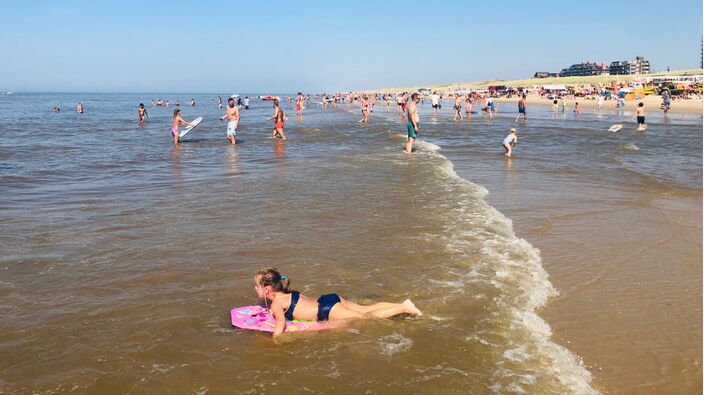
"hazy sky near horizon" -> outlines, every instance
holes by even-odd
[[[530,78],[535,71],[553,71],[587,60],[610,62],[642,55],[649,59],[654,70],[699,68],[702,31],[702,0],[642,1],[504,1],[496,2],[438,1],[252,1],[52,1],[36,0],[0,2],[0,55],[0,91],[213,92],[320,92],[493,79]]]

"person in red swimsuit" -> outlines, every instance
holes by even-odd
[[[280,138],[283,140],[287,140],[283,130],[284,126],[285,115],[279,106],[279,100],[274,98],[273,102],[274,112],[273,116],[267,118],[267,120],[275,119],[275,127],[272,133],[272,138]]]

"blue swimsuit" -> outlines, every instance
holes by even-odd
[[[329,318],[329,314],[331,310],[336,304],[341,302],[340,297],[336,294],[327,294],[322,296],[317,300],[318,304],[317,321],[327,321]],[[300,293],[295,291],[291,293],[291,301],[289,306],[285,313],[285,319],[289,321],[293,321],[293,312],[300,298]]]
[[[300,292],[295,291],[291,293],[291,301],[289,306],[285,313],[285,319],[289,321],[293,321],[293,312],[298,302],[300,296]]]

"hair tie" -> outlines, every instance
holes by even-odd
[[[282,281],[286,279],[286,276],[282,274],[281,276],[280,274],[280,281]]]

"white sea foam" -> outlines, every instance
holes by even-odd
[[[385,336],[379,339],[377,343],[378,343],[381,353],[388,356],[392,356],[397,353],[402,352],[408,351],[413,345],[413,341],[410,339],[401,335],[401,334],[395,332],[391,335]]]
[[[478,280],[489,281],[498,291],[492,317],[498,319],[493,325],[503,332],[497,334],[508,341],[498,353],[497,370],[494,375],[494,381],[488,388],[495,392],[525,393],[534,391],[526,388],[548,386],[548,391],[582,394],[592,394],[597,392],[590,386],[591,375],[584,367],[581,359],[565,348],[551,341],[552,332],[548,324],[537,315],[536,310],[545,304],[548,298],[558,294],[548,279],[548,275],[542,266],[540,251],[525,240],[516,236],[510,220],[486,202],[485,198],[488,194],[486,188],[460,178],[454,170],[454,165],[436,150],[428,152],[440,161],[436,169],[444,187],[451,188],[458,203],[447,209],[446,248],[458,257],[474,255],[471,268],[463,276],[468,284]],[[436,280],[435,284],[444,287],[456,287],[455,281]],[[484,338],[469,335],[466,340],[484,343]],[[539,380],[541,376],[553,377],[554,380]],[[535,371],[540,372],[536,379]]]
[[[625,144],[621,145],[622,149],[630,151],[639,151],[640,149],[639,147],[632,143],[627,143]]]

